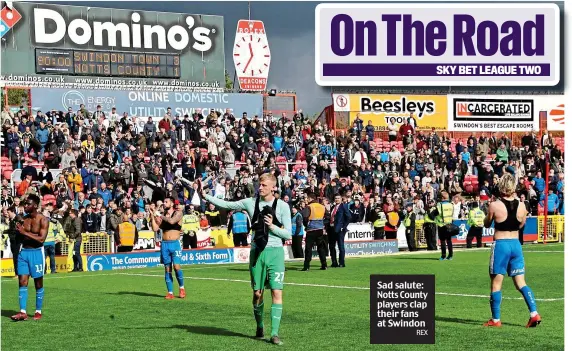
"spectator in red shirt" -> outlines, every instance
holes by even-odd
[[[415,129],[410,125],[408,123],[404,123],[399,129],[399,133],[401,136],[403,138],[408,135],[409,131],[412,135]]]
[[[167,115],[165,115],[163,119],[159,122],[159,129],[163,129],[166,131],[172,130],[171,129],[170,125],[169,116]]]

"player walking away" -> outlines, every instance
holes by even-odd
[[[472,241],[476,236],[477,242],[477,248],[482,248],[482,237],[484,222],[485,215],[483,211],[479,207],[478,203],[474,202],[469,212],[467,224],[470,228],[468,232],[466,242],[467,248],[472,248]]]
[[[266,286],[270,287],[272,296],[271,319],[271,337],[270,341],[274,344],[281,345],[282,343],[278,335],[282,312],[282,294],[285,268],[284,261],[284,254],[282,240],[287,240],[291,238],[291,224],[290,209],[287,203],[276,198],[273,193],[276,189],[277,181],[275,176],[267,173],[260,177],[259,195],[255,198],[249,198],[234,202],[228,202],[214,197],[205,192],[204,198],[219,207],[232,210],[246,210],[252,220],[252,230],[254,234],[251,246],[249,267],[253,292],[253,306],[255,319],[257,324],[256,337],[264,338],[263,307],[264,309],[263,293]]]
[[[33,318],[38,321],[42,316],[42,307],[44,295],[43,280],[45,261],[44,249],[43,245],[48,233],[49,222],[47,218],[38,212],[38,208],[40,201],[38,196],[32,194],[27,197],[24,209],[27,214],[21,223],[16,224],[17,235],[19,235],[22,246],[18,259],[19,298],[20,312],[10,318],[15,321],[21,321],[29,319],[26,310],[28,294],[28,281],[30,276],[34,279],[34,283],[36,291],[36,311]]]
[[[152,227],[154,231],[162,230],[161,255],[161,261],[165,267],[165,280],[168,292],[165,299],[174,299],[173,292],[173,287],[172,268],[174,268],[179,287],[179,298],[185,298],[186,294],[183,279],[183,273],[180,266],[180,262],[182,254],[181,244],[179,240],[181,235],[182,212],[175,210],[175,200],[171,197],[167,197],[163,203],[164,215],[157,213],[150,216]]]
[[[515,197],[516,183],[512,175],[506,174],[501,177],[498,186],[501,198],[490,204],[488,214],[483,224],[488,228],[495,222],[495,228],[494,241],[491,248],[490,262],[489,266],[491,281],[490,306],[493,317],[483,326],[496,327],[501,327],[500,314],[500,308],[502,297],[501,289],[504,276],[506,274],[513,278],[514,285],[524,297],[530,313],[530,318],[526,327],[535,327],[540,324],[541,318],[537,311],[536,304],[533,292],[526,284],[524,276],[525,272],[525,267],[523,253],[518,237],[520,228],[525,225],[527,212],[524,205]]]

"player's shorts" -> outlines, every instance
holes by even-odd
[[[161,263],[165,265],[175,264],[177,265],[181,263],[182,250],[180,240],[171,240],[165,241],[165,240],[161,242]]]
[[[525,272],[525,266],[522,247],[518,239],[498,239],[493,242],[491,248],[489,270],[489,274],[499,274],[503,275],[507,274],[511,277],[524,274]]]
[[[249,266],[251,278],[251,285],[253,290],[262,290],[266,287],[272,290],[282,290],[283,286],[285,269],[283,247],[266,247],[259,255],[255,263],[255,249],[253,246],[250,253],[250,264]]]
[[[45,260],[45,256],[44,247],[38,248],[22,248],[18,256],[17,265],[19,275],[29,275],[34,279],[38,278],[43,277],[44,273]]]

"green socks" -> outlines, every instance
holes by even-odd
[[[278,336],[282,313],[282,304],[272,304],[271,309],[271,336]],[[264,328],[264,317],[263,319],[264,301],[259,305],[254,304],[253,307],[255,319],[257,324],[257,328]]]
[[[263,314],[264,306],[264,302],[263,302],[259,305],[253,304],[253,307],[255,319],[257,324],[257,328],[262,328],[264,327]],[[274,311],[274,309],[271,310]]]
[[[278,332],[279,330],[282,313],[282,304],[272,304],[271,311],[271,336],[278,336]]]

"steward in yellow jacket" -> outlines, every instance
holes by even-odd
[[[135,225],[130,222],[128,216],[124,215],[122,218],[122,223],[119,224],[115,233],[115,239],[118,246],[117,248],[117,252],[132,252],[134,244],[138,241],[138,232]]]

